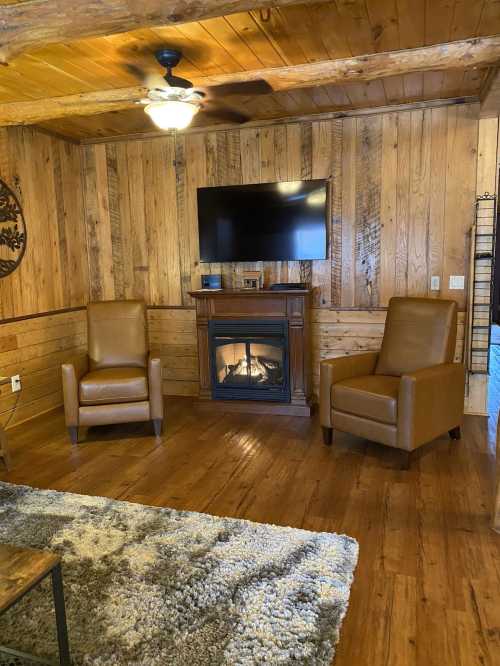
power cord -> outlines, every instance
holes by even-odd
[[[9,418],[5,424],[2,426],[6,431],[10,424],[17,409],[18,405],[21,395],[21,390],[19,390],[18,393],[17,397],[11,412]]]

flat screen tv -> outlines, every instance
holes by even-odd
[[[327,242],[326,229],[327,185],[325,180],[310,180],[273,183],[199,188],[197,192],[200,252],[201,262],[227,262],[325,259]]]

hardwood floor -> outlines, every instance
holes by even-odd
[[[486,419],[467,417],[462,441],[450,441],[446,436],[421,449],[408,472],[402,469],[401,452],[339,434],[332,447],[324,447],[317,418],[216,414],[197,409],[190,398],[168,399],[166,427],[162,443],[156,443],[148,426],[136,425],[92,429],[82,444],[72,448],[65,431],[62,411],[53,412],[8,431],[14,465],[11,472],[0,471],[0,479],[45,488],[100,495],[132,501],[320,530],[344,532],[359,539],[360,558],[335,662],[336,666],[455,666],[494,665],[500,663],[500,536],[489,529],[494,479],[493,441],[487,438]]]

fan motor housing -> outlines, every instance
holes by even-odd
[[[167,48],[163,48],[155,52],[156,59],[160,65],[167,69],[169,68],[173,68],[178,65],[182,57],[182,53],[176,50]]]

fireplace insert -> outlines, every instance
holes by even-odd
[[[289,402],[290,398],[288,355],[288,323],[286,319],[268,320],[225,320],[209,320],[209,337],[211,364],[212,396],[216,399],[235,399]]]

